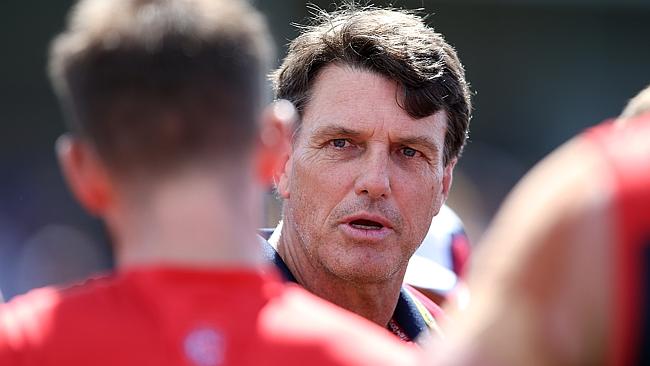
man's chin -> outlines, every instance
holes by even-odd
[[[355,264],[341,265],[334,266],[328,269],[333,275],[348,282],[359,284],[380,284],[394,280],[396,276],[400,273],[400,268],[395,268],[395,264],[380,264],[376,263],[370,265],[366,262],[360,262]]]
[[[390,249],[396,247],[390,242],[383,242],[382,245],[371,245],[347,242],[342,238],[337,241],[340,245],[335,246],[321,247],[318,254],[321,263],[326,270],[336,277],[351,282],[361,284],[377,284],[395,279],[396,276],[404,273],[409,260],[401,261],[402,253]]]

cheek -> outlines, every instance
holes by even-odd
[[[307,228],[308,235],[313,235],[319,223],[323,223],[328,212],[333,204],[332,201],[333,194],[328,190],[332,185],[326,173],[318,170],[314,165],[297,163],[293,167],[290,182],[292,189],[292,193],[289,202],[294,213],[294,220],[303,228]]]
[[[395,194],[399,196],[398,201],[401,201],[401,209],[409,226],[412,237],[423,239],[427,232],[433,217],[438,211],[442,203],[442,185],[441,178],[432,173],[430,175],[422,176],[418,180],[412,177],[408,180],[411,184],[406,185]]]
[[[330,163],[301,161],[296,163],[293,169],[294,173],[292,177],[292,187],[297,188],[301,197],[298,199],[309,201],[312,206],[324,209],[329,209],[333,207],[347,195],[351,191],[352,183],[354,179],[351,175],[350,171],[344,163]]]

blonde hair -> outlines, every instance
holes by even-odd
[[[623,122],[646,113],[650,113],[650,85],[649,85],[630,100],[624,109],[619,118]]]

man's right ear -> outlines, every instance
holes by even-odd
[[[79,203],[91,214],[97,216],[102,216],[112,200],[112,187],[106,167],[97,155],[95,151],[89,144],[82,140],[65,133],[57,139],[55,148],[60,167],[67,184],[72,193]]]
[[[258,167],[258,172],[263,182],[273,182],[280,195],[284,197],[281,188],[288,163],[290,159],[291,149],[291,131],[293,131],[297,116],[297,112],[291,103],[285,100],[279,100],[270,105],[266,112],[264,113],[261,128],[261,146],[259,154]]]
[[[290,189],[289,178],[291,174],[291,165],[292,163],[290,155],[287,155],[287,157],[284,161],[284,163],[281,169],[278,174],[277,180],[274,180],[277,182],[276,189],[280,197],[287,200],[290,196]]]

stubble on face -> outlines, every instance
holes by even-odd
[[[408,261],[417,248],[419,242],[414,244],[400,243],[399,239],[402,229],[403,221],[399,211],[385,202],[365,199],[358,199],[341,202],[334,208],[323,223],[315,214],[317,203],[311,200],[309,204],[298,208],[291,205],[286,206],[289,223],[296,234],[300,245],[312,267],[324,271],[330,275],[354,283],[381,283],[397,275],[402,268],[406,268]],[[403,245],[414,249],[404,253],[401,259],[394,258],[392,254],[377,248],[376,252],[368,249],[373,243],[342,238],[337,233],[345,218],[359,212],[365,212],[379,214],[387,218],[391,221],[395,245]],[[391,262],[397,262],[392,265],[380,265]]]
[[[291,193],[289,199],[285,200],[285,224],[289,225],[304,255],[314,269],[353,282],[364,283],[385,281],[405,271],[408,261],[426,234],[431,219],[442,203],[441,186],[443,171],[440,154],[443,149],[446,117],[433,116],[426,121],[412,120],[396,103],[397,88],[395,83],[370,72],[335,66],[328,66],[314,84],[313,96],[305,113],[302,126],[294,143],[288,176]],[[370,197],[355,191],[355,182],[365,167],[363,155],[371,144],[373,151],[383,151],[391,170],[390,176],[393,192],[384,197]],[[366,242],[343,235],[339,227],[345,218],[359,213],[375,214],[390,220],[393,232],[382,242]],[[408,141],[434,141],[436,153],[428,154],[428,160],[408,160],[394,151],[395,140]],[[349,130],[353,132],[321,139],[313,138],[322,129],[329,125],[339,126],[334,129]],[[328,143],[337,138],[347,140],[353,148],[348,155],[345,148],[332,150]]]

